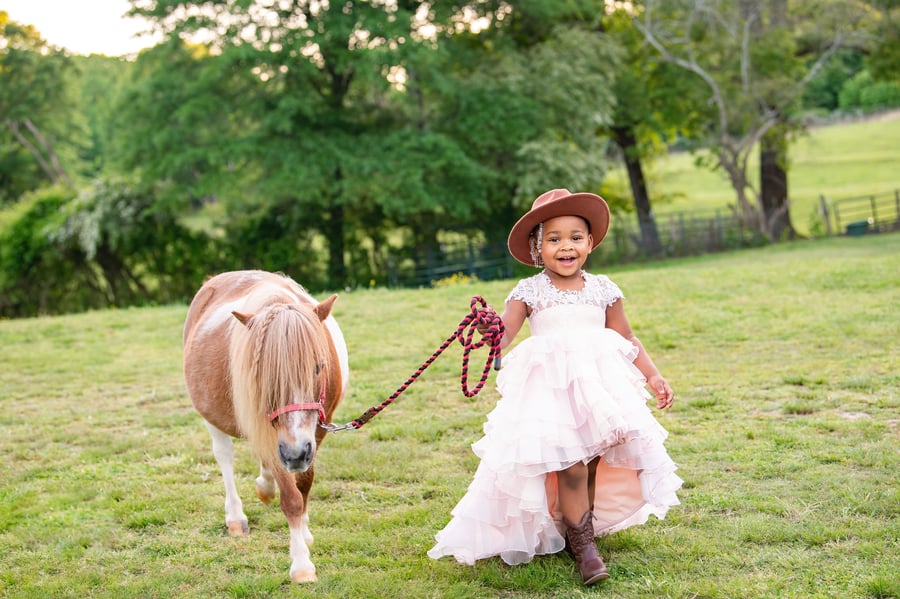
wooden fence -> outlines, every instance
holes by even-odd
[[[485,280],[508,278],[528,272],[510,257],[505,242],[485,243],[460,235],[457,240],[426,249],[402,267],[393,264],[389,270],[389,284],[393,286],[427,286],[454,276],[467,276]],[[689,256],[764,245],[768,242],[766,238],[743,223],[728,209],[672,213],[659,218],[656,223],[662,250],[655,258]],[[820,215],[827,235],[856,235],[900,230],[900,190],[888,193],[831,200],[821,196]],[[634,214],[614,215],[607,238],[591,255],[590,267],[640,261],[650,258],[642,248],[638,222]]]
[[[388,271],[388,281],[390,286],[431,286],[438,281],[459,275],[473,277],[485,281],[512,277],[516,263],[509,254],[505,242],[484,243],[460,234],[455,241],[443,243],[420,249],[414,260],[408,259],[401,263],[389,260]]]
[[[655,220],[662,250],[656,257],[676,257],[703,254],[726,250],[758,246],[766,243],[765,238],[742,222],[728,209],[683,212],[668,214]],[[591,255],[595,264],[624,263],[650,259],[642,245],[639,225],[635,215],[614,215],[608,237]]]

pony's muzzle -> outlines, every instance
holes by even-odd
[[[315,456],[316,448],[313,442],[309,441],[294,443],[288,443],[281,440],[278,444],[278,449],[279,457],[282,463],[289,472],[304,472],[309,469]]]

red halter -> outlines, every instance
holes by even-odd
[[[326,417],[324,406],[326,391],[326,378],[323,372],[321,390],[318,402],[298,403],[289,404],[267,414],[270,421],[274,426],[274,421],[280,416],[286,413],[297,411],[310,410],[317,410],[319,417],[319,424],[325,423]]]

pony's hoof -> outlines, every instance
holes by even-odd
[[[227,523],[227,531],[230,536],[243,536],[249,534],[249,524],[245,521],[233,521]]]
[[[317,582],[317,578],[315,570],[309,571],[299,571],[292,572],[291,575],[292,582],[299,583],[312,583]]]

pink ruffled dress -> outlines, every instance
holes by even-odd
[[[452,555],[458,562],[471,565],[477,560],[499,555],[508,565],[526,563],[536,555],[555,553],[565,548],[563,520],[557,504],[557,472],[579,462],[586,463],[601,455],[597,471],[593,523],[598,536],[646,522],[651,513],[662,520],[670,507],[680,504],[675,493],[683,484],[663,444],[668,434],[650,412],[644,377],[633,363],[639,349],[605,324],[606,307],[623,298],[622,292],[607,276],[584,273],[585,287],[579,291],[559,291],[544,272],[520,281],[507,298],[524,301],[533,310],[529,318],[531,334],[504,357],[497,384],[501,397],[484,424],[484,436],[471,446],[481,461],[467,492],[453,510],[451,521],[436,536],[437,543],[427,554],[434,559]]]

